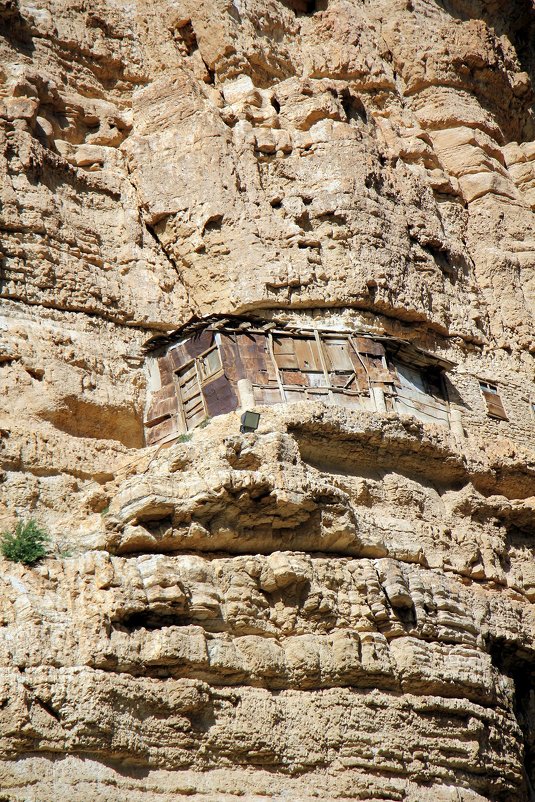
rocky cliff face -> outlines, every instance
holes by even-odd
[[[0,699],[0,799],[6,802],[117,801],[315,799],[420,802],[528,802],[535,799],[534,563],[535,483],[534,388],[535,210],[534,9],[531,0],[167,0],[133,3],[0,0],[0,529],[10,530],[18,518],[34,517],[51,531],[56,552],[32,569],[1,560]],[[420,423],[410,416],[348,411],[313,402],[265,408],[257,434],[239,435],[236,413],[215,418],[187,442],[146,449],[143,431],[147,378],[141,346],[150,336],[212,311],[344,324],[404,338],[453,361],[450,402],[462,416],[463,433]],[[508,420],[488,417],[480,381],[498,388]]]

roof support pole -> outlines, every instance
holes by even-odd
[[[328,390],[329,399],[333,402],[333,394],[332,390],[330,386],[330,379],[329,375],[328,368],[323,350],[323,346],[319,332],[317,329],[314,329],[314,336],[317,344],[319,356],[326,383]]]
[[[273,336],[270,330],[267,336],[268,353],[270,357],[273,364],[282,401],[286,403],[286,396],[283,384],[278,366],[274,355],[273,344]]]

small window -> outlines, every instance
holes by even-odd
[[[399,362],[394,362],[399,377],[401,389],[411,393],[421,393],[443,402],[445,398],[442,388],[440,373],[435,369],[429,367],[422,369]]]
[[[487,409],[487,414],[491,417],[503,420],[507,420],[508,419],[496,385],[481,380],[479,383],[481,391],[486,403]]]
[[[208,379],[222,369],[222,365],[219,350],[217,346],[211,350],[199,359],[202,378],[204,380]]]

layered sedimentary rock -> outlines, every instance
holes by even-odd
[[[0,798],[14,802],[125,800],[338,799],[456,802],[530,802],[535,786],[533,653],[535,446],[533,432],[535,125],[533,113],[533,3],[483,0],[218,0],[74,4],[4,0],[0,6],[0,489],[0,530],[32,516],[51,531],[52,554],[33,569],[1,561],[0,699]],[[395,412],[348,410],[311,402],[262,408],[258,433],[239,435],[239,413],[224,414],[172,444],[146,448],[143,427],[149,377],[142,345],[148,338],[210,313],[247,315],[398,337],[452,362],[447,399],[459,426],[434,426]],[[499,395],[505,417],[490,416],[484,390]]]

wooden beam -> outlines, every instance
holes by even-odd
[[[328,394],[331,402],[334,402],[333,394],[330,383],[330,379],[327,364],[325,359],[325,355],[323,351],[323,346],[319,332],[317,329],[314,329],[314,336],[317,344],[319,356],[320,360],[326,383],[326,387],[328,388]]]
[[[275,372],[280,393],[281,393],[281,400],[285,403],[287,400],[286,395],[283,384],[280,374],[278,366],[274,355],[273,344],[273,337],[271,331],[267,335],[268,352],[274,367]]]

